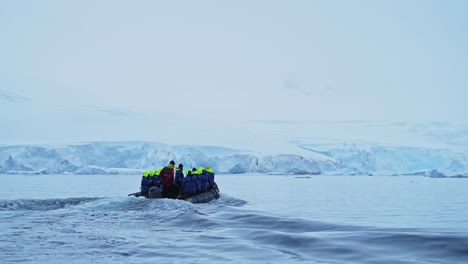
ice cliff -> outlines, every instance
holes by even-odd
[[[294,174],[359,175],[423,175],[433,177],[457,176],[463,177],[468,175],[468,151],[444,149],[431,149],[374,145],[359,145],[347,143],[329,145],[311,144],[296,144],[297,151],[271,155],[221,147],[207,146],[170,145],[151,142],[94,142],[63,145],[12,145],[0,147],[0,174],[99,174],[140,173],[144,170],[157,168],[166,165],[170,160],[174,160],[178,163],[183,163],[186,169],[194,167],[210,165],[218,173],[236,174],[247,173]]]

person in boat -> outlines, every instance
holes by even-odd
[[[165,167],[161,167],[161,168],[156,169],[154,175],[155,176],[159,177],[161,170]]]
[[[191,174],[193,178],[196,182],[196,189],[197,187],[196,192],[199,193],[200,191],[200,186],[197,173],[197,168],[193,167],[191,171]]]
[[[174,183],[173,185],[174,179],[174,173],[175,175],[174,168],[175,163],[174,161],[170,161],[169,165],[165,166],[160,172],[159,176],[162,186],[162,194],[163,198],[176,198],[177,196],[177,188],[176,190]]]
[[[196,194],[197,194],[197,180],[195,176],[193,175],[191,170],[187,170],[186,175],[183,179],[182,181],[181,190],[182,190],[181,197],[184,198],[190,197]]]
[[[148,197],[148,193],[150,186],[151,188],[152,181],[150,177],[151,173],[151,171],[147,170],[143,172],[143,175],[141,181],[140,194],[145,197]]]
[[[216,186],[217,188],[217,185],[214,180],[215,176],[214,171],[210,166],[206,166],[206,168],[205,172],[207,176],[208,180],[208,190],[210,190],[214,188]]]
[[[151,187],[156,186],[156,187],[161,188],[161,182],[159,176],[160,171],[162,168],[155,171],[151,171],[153,172],[151,176],[150,175],[151,181]]]
[[[183,164],[179,164],[177,168],[176,167],[175,175],[174,184],[179,187],[181,186],[183,178],[184,178],[183,168]]]
[[[208,180],[207,176],[203,167],[199,167],[195,173],[197,178],[198,188],[199,186],[198,192],[201,193],[206,192],[208,187]]]
[[[148,177],[150,178],[154,177],[155,171],[151,170],[148,170]]]

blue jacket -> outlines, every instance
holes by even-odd
[[[149,190],[149,189],[151,186],[151,178],[147,177],[148,176],[143,176],[141,180],[141,185],[140,189],[142,193],[146,193],[147,194]]]
[[[199,176],[195,174],[191,174],[191,175],[193,179],[196,183],[196,192],[199,193],[200,191],[200,183],[198,177]]]
[[[154,186],[161,187],[161,182],[159,177],[158,176],[155,176],[150,178],[151,180],[151,186]]]
[[[206,174],[204,173],[200,174],[197,175],[197,176],[199,184],[199,192],[206,192],[208,188],[208,178]]]
[[[215,176],[213,172],[206,171],[206,173],[208,180],[208,189],[211,189],[215,184],[214,180],[214,176]]]
[[[182,181],[184,177],[183,171],[179,168],[177,168],[175,174],[174,184],[180,187],[182,185]]]
[[[197,180],[195,176],[196,175],[188,175],[182,179],[182,194],[187,194],[192,195],[197,193]]]

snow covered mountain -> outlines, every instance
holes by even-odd
[[[296,174],[355,175],[423,175],[435,177],[456,176],[468,176],[468,151],[449,149],[430,149],[411,147],[401,147],[350,143],[332,144],[314,144],[298,143],[294,145],[297,151],[271,155],[229,148],[210,146],[171,145],[152,142],[92,142],[66,145],[12,145],[0,147],[0,174],[99,174],[140,173],[144,170],[157,168],[166,165],[170,160],[174,160],[178,163],[183,163],[186,169],[194,167],[211,165],[217,173],[239,174],[245,173]]]

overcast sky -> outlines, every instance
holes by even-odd
[[[169,136],[192,127],[190,122],[203,123],[210,121],[213,126],[260,120],[309,121],[389,120],[394,121],[440,121],[466,124],[468,113],[468,0],[418,0],[228,1],[120,1],[111,0],[49,1],[25,1],[3,0],[0,4],[0,102],[2,130],[0,143],[63,140],[111,140],[116,139],[177,141]],[[186,139],[191,132],[184,132],[178,137]]]

